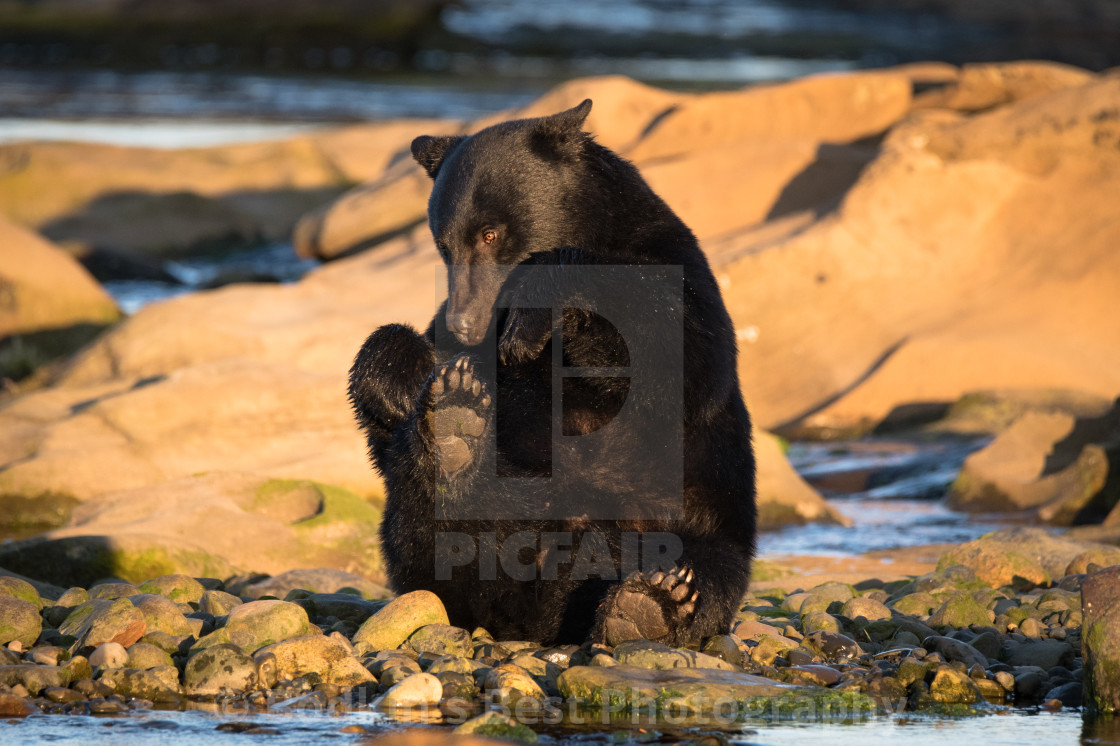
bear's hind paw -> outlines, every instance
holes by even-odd
[[[692,589],[693,571],[675,567],[667,571],[653,571],[645,573],[631,573],[601,611],[602,617],[600,636],[605,643],[613,646],[629,640],[644,639],[661,642],[675,641],[692,620],[700,592]]]

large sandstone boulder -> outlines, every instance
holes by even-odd
[[[943,107],[966,111],[980,111],[1004,104],[1041,96],[1055,91],[1088,83],[1093,77],[1092,73],[1082,69],[1058,63],[1034,61],[964,65],[957,76],[945,86],[928,91],[915,98],[914,106],[925,108]]]
[[[1108,548],[1099,544],[1054,536],[1039,528],[1018,527],[998,530],[973,541],[965,543],[946,552],[939,558],[938,569],[943,570],[961,564],[971,569],[978,580],[995,588],[1006,586],[1029,587],[1047,584],[1062,577],[1072,561],[1084,552]]]
[[[120,314],[111,298],[81,266],[63,251],[37,235],[15,224],[0,213],[0,339],[16,334],[62,329],[81,324],[100,326],[116,321]]]
[[[377,535],[381,510],[358,496],[338,487],[302,480],[280,480],[240,473],[211,473],[149,484],[144,487],[110,492],[79,506],[68,525],[31,539],[0,544],[0,566],[63,585],[87,585],[102,577],[117,577],[138,582],[161,574],[182,573],[200,577],[228,577],[240,571],[275,573],[310,567],[339,568],[370,579],[382,576]]]
[[[1097,417],[1076,418],[1068,414],[1030,412],[1020,417],[986,447],[968,457],[949,494],[949,505],[957,509],[985,512],[1000,511],[1031,511],[1042,520],[1059,525],[1099,523],[1111,512],[1120,496],[1120,401]]]
[[[1120,389],[1120,348],[1101,341],[1120,337],[1119,317],[1106,311],[1120,274],[1112,194],[1117,189],[1118,153],[1111,113],[1120,82],[1056,64],[1014,63],[929,71],[916,65],[883,72],[828,76],[731,92],[683,96],[660,94],[621,78],[571,82],[522,110],[463,126],[468,132],[503,117],[547,113],[595,97],[588,129],[629,158],[703,240],[739,331],[743,385],[759,425],[828,433],[864,431],[899,407],[917,402],[951,402],[975,390],[1065,387],[1112,399]],[[405,157],[376,182],[366,184],[303,223],[298,239],[305,253],[335,257],[370,245],[398,230],[423,231],[427,178]],[[921,111],[912,111],[911,87],[940,84],[924,97]]]
[[[754,438],[755,453],[757,465],[758,523],[759,530],[772,530],[789,525],[803,525],[809,523],[821,523],[841,525],[851,525],[851,521],[825,501],[816,490],[800,477],[786,458],[777,439],[769,433],[757,432]]]
[[[481,119],[462,128],[467,134],[504,119],[542,116],[573,107],[588,97],[596,102],[585,126],[599,141],[636,162],[656,189],[702,239],[761,222],[773,210],[788,212],[837,198],[874,154],[874,148],[848,144],[866,136],[879,134],[903,116],[909,107],[911,83],[904,74],[864,73],[845,76],[811,78],[786,84],[699,96],[669,93],[615,75],[565,83],[524,108]],[[305,255],[328,258],[353,252],[424,221],[431,180],[417,165],[407,162],[397,164],[380,178],[351,191],[340,200],[304,218],[296,230],[296,248]]]
[[[299,215],[337,197],[346,188],[379,175],[405,149],[416,131],[448,127],[446,123],[423,120],[405,120],[324,131],[279,141],[176,150],[75,143],[35,142],[0,145],[0,211],[17,223],[32,227],[79,254],[94,249],[128,253],[179,254],[195,249],[287,237]]]
[[[794,222],[753,231],[707,246],[741,337],[740,374],[755,417],[765,427],[797,425],[827,432],[866,428],[905,403],[954,401],[968,391],[992,388],[1075,388],[1112,399],[1120,389],[1120,345],[1120,316],[1110,311],[1120,279],[1120,229],[1111,195],[1120,188],[1120,131],[1113,122],[1120,79],[1105,78],[967,117],[940,112],[913,117],[892,129],[879,156],[861,175],[837,210],[809,224]]]
[[[561,85],[525,107],[485,118],[469,124],[452,122],[419,123],[403,141],[403,156],[376,178],[351,190],[338,200],[303,217],[295,228],[294,239],[297,251],[304,256],[335,258],[375,245],[396,234],[426,222],[427,202],[432,180],[407,154],[408,145],[414,137],[423,134],[433,135],[471,133],[504,119],[544,116],[576,106],[586,98],[595,98],[596,104],[585,125],[609,148],[624,150],[638,138],[648,123],[688,97],[648,87],[619,75],[575,80]]]
[[[349,413],[345,398],[345,368],[330,376],[232,357],[176,370],[149,380],[126,379],[108,391],[98,387],[52,390],[26,395],[0,412],[4,433],[0,437],[0,494],[29,496],[64,495],[83,500],[112,491],[139,488],[207,471],[238,471],[279,478],[306,478],[341,485],[367,496],[377,491],[377,483],[366,463],[365,445]]]

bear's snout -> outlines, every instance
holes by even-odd
[[[472,318],[472,314],[467,310],[456,312],[449,309],[446,316],[446,322],[447,330],[456,337],[461,344],[472,346],[479,344],[485,336],[489,323],[489,316],[485,319]]]

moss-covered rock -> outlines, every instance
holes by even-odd
[[[76,639],[75,648],[86,646],[95,647],[106,642],[117,642],[126,648],[138,640],[145,634],[147,628],[143,613],[126,598],[121,598],[114,601],[99,599],[92,599],[74,609],[59,627],[59,632]]]
[[[89,595],[91,599],[114,600],[130,597],[139,593],[139,587],[131,583],[114,580],[95,584],[89,588]]]
[[[110,687],[118,694],[128,697],[147,699],[158,702],[176,701],[181,692],[178,670],[173,666],[159,666],[148,670],[124,669],[111,669],[103,673],[99,681]]]
[[[646,668],[664,670],[679,668],[692,668],[738,670],[737,667],[717,657],[684,649],[675,649],[659,643],[642,640],[623,642],[614,649],[614,657],[621,663]]]
[[[782,636],[776,632],[771,635],[764,635],[759,638],[756,646],[751,649],[750,656],[754,662],[763,665],[771,665],[777,657],[783,656],[790,650],[795,649],[799,646],[798,642]]]
[[[449,625],[448,616],[440,599],[434,594],[428,591],[414,591],[402,595],[391,601],[363,623],[352,639],[359,652],[384,650],[397,648],[417,630],[424,626],[432,624]]]
[[[546,699],[546,695],[541,687],[528,672],[518,666],[506,663],[492,668],[487,674],[484,681],[484,687],[489,698],[493,701],[510,706],[516,706],[517,702],[524,698],[528,698],[542,701]]]
[[[691,669],[655,670],[619,665],[610,667],[573,666],[560,675],[558,683],[561,694],[566,698],[576,700],[582,707],[595,708],[600,707],[620,711],[692,713],[709,713],[722,703],[734,702],[743,714],[748,715],[757,708],[757,714],[788,711],[796,699],[803,706],[827,709],[839,702],[816,701],[817,697],[837,694],[831,691],[793,686],[750,674],[727,671]],[[848,705],[866,711],[874,709],[874,704],[856,694],[849,697]]]
[[[353,686],[374,681],[374,677],[358,660],[348,642],[335,636],[326,636],[314,634],[289,639],[261,648],[257,653],[257,657],[271,654],[275,657],[278,675],[283,678],[314,675],[322,682],[345,686]]]
[[[145,670],[160,666],[170,666],[174,664],[169,654],[156,645],[140,640],[127,649],[127,667],[139,670]]]
[[[801,616],[801,632],[806,635],[819,631],[841,632],[841,626],[838,620],[830,614],[824,611],[812,611]]]
[[[904,595],[892,604],[894,610],[900,613],[915,616],[928,616],[932,611],[940,605],[937,599],[927,592],[918,592]]]
[[[128,597],[130,601],[143,615],[148,631],[160,631],[172,636],[179,636],[192,634],[193,630],[189,622],[176,603],[166,596],[152,593],[142,593]]]
[[[15,577],[0,575],[0,597],[10,597],[22,600],[36,605],[36,607],[41,609],[44,603],[35,587],[26,581]]]
[[[166,541],[157,542],[147,537],[122,535],[113,537],[97,536],[77,536],[52,539],[35,538],[0,545],[0,566],[16,572],[65,586],[89,587],[100,578],[115,577],[136,583],[167,574],[185,572],[197,577],[229,577],[239,570],[223,558],[196,548],[169,545]]]
[[[10,596],[0,596],[0,647],[17,640],[25,650],[34,645],[42,631],[42,620],[40,616],[39,607],[36,603]]]
[[[470,656],[473,651],[473,645],[470,634],[467,630],[444,624],[430,624],[422,627],[412,634],[408,639],[409,646],[418,653],[430,653],[436,655],[449,655]]]
[[[971,625],[986,626],[991,623],[986,609],[978,604],[970,593],[961,591],[955,594],[944,602],[930,617],[928,622],[931,627],[951,627],[956,628],[967,627]]]
[[[930,684],[930,696],[937,702],[943,704],[974,704],[982,701],[982,696],[974,681],[965,673],[949,666],[940,666]]]
[[[489,711],[466,721],[454,729],[452,733],[461,734],[469,734],[483,737],[528,744],[536,743],[537,735],[533,730],[510,717],[494,711]]]
[[[233,609],[245,603],[238,596],[219,590],[206,590],[199,600],[199,610],[216,617],[228,615]]]
[[[225,626],[200,639],[192,649],[200,650],[216,644],[231,643],[250,653],[277,642],[307,635],[310,631],[310,622],[304,609],[293,603],[276,600],[258,600],[238,606],[230,612]]]
[[[256,689],[259,682],[257,665],[253,658],[238,647],[230,644],[215,644],[192,656],[187,663],[184,671],[183,682],[185,693],[189,696],[210,697],[227,691],[240,693]]]
[[[177,603],[199,602],[206,589],[195,578],[182,574],[169,574],[145,581],[140,587],[141,593],[157,594],[165,597]]]
[[[1066,575],[1086,573],[1091,565],[1096,564],[1102,569],[1113,566],[1120,565],[1120,547],[1102,547],[1088,550],[1079,554],[1071,560],[1065,571]]]
[[[851,619],[863,618],[870,621],[890,619],[892,615],[890,609],[882,603],[870,598],[861,597],[851,599],[845,602],[841,611],[842,615]]]
[[[1051,578],[1040,563],[1018,552],[1001,547],[983,543],[982,539],[952,549],[941,557],[938,564],[939,568],[960,564],[967,565],[976,575],[978,579],[991,587],[997,588],[1007,586],[1023,591],[1049,583]]]
[[[485,664],[466,657],[451,655],[444,655],[432,662],[428,669],[428,673],[437,674],[443,672],[454,672],[470,675]]]
[[[51,687],[67,687],[70,682],[69,676],[66,670],[58,666],[27,664],[18,664],[14,665],[0,665],[0,684],[9,687],[20,685],[24,686],[31,694],[36,696],[44,689]]]

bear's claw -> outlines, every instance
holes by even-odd
[[[602,641],[613,646],[632,639],[648,639],[654,641],[671,641],[678,637],[680,631],[690,623],[695,613],[699,592],[692,589],[694,575],[691,569],[674,567],[667,571],[634,572],[626,578],[614,596],[607,601],[608,607],[602,610],[604,614],[601,631]]]
[[[469,356],[464,354],[440,366],[433,372],[429,386],[432,408],[430,416],[436,448],[439,455],[441,473],[445,477],[452,477],[474,462],[478,444],[488,427],[491,398],[486,386],[477,376]]]

